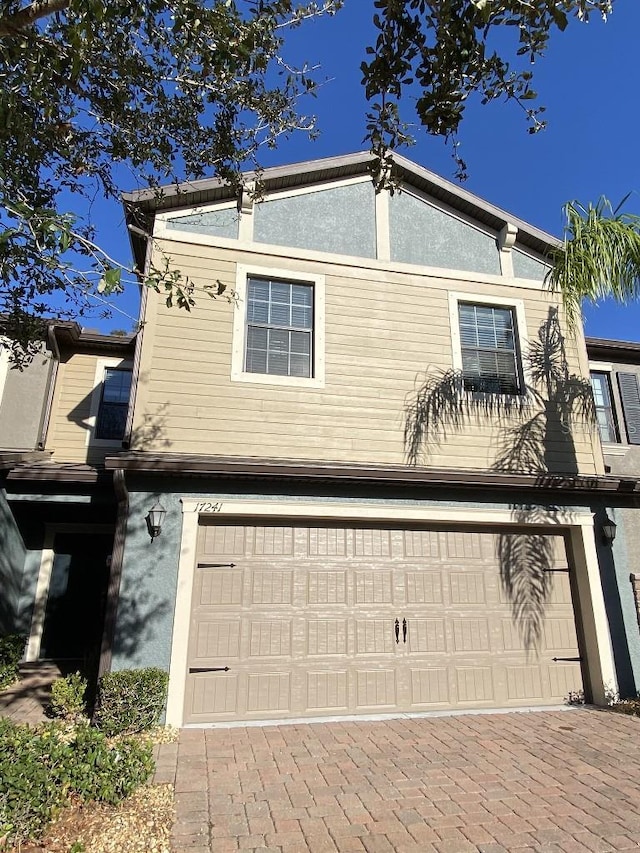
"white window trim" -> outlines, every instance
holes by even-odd
[[[613,373],[613,365],[610,363],[591,361],[588,362],[589,372],[599,372],[611,374]]]
[[[106,358],[102,358],[97,360],[90,406],[90,415],[87,422],[89,428],[86,434],[86,442],[87,446],[96,447],[121,447],[121,440],[105,439],[99,439],[95,438],[95,431],[102,393],[102,389],[106,367],[107,368],[133,369],[133,363],[130,359]]]
[[[304,274],[288,270],[241,264],[237,264],[236,291],[238,297],[234,313],[233,343],[232,350],[231,380],[256,384],[265,384],[286,387],[322,388],[325,384],[325,276],[320,274]],[[278,279],[294,283],[313,285],[314,294],[313,351],[313,376],[309,378],[268,374],[250,373],[244,370],[246,335],[247,280],[249,276]]]
[[[529,342],[524,304],[523,300],[473,293],[449,292],[449,303],[450,325],[452,345],[452,362],[454,370],[462,371],[463,366],[459,319],[459,306],[460,302],[482,305],[510,308],[515,312],[517,329],[516,354],[524,385],[521,396],[526,396],[528,387],[531,387],[532,383],[529,367],[524,356],[528,350]],[[515,395],[495,395],[499,396],[517,396]]]

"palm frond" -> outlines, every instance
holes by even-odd
[[[582,299],[588,299],[592,301],[609,297],[623,303],[640,296],[640,216],[627,213],[619,213],[620,205],[614,210],[607,198],[601,197],[597,204],[585,206],[575,201],[567,203],[564,208],[566,219],[564,245],[553,253],[553,264],[546,280],[549,287],[562,295],[569,325],[574,327],[580,322]]]

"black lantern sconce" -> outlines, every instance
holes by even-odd
[[[613,543],[616,537],[617,526],[615,522],[605,515],[604,521],[602,522],[601,527],[602,540],[604,544],[611,546]]]
[[[152,508],[148,512],[146,519],[148,530],[152,541],[160,535],[166,511],[164,507],[157,501]]]

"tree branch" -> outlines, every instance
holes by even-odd
[[[14,14],[0,19],[0,36],[11,35],[23,30],[42,18],[63,10],[69,6],[70,0],[35,0],[33,3]]]

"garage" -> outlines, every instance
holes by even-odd
[[[548,561],[512,581],[496,530],[417,525],[287,521],[254,524],[226,519],[203,519],[198,529],[188,646],[184,723],[199,724],[233,721],[538,706],[563,703],[570,692],[583,690],[570,576],[563,536],[544,536]],[[534,611],[536,647],[526,649],[524,624]]]

